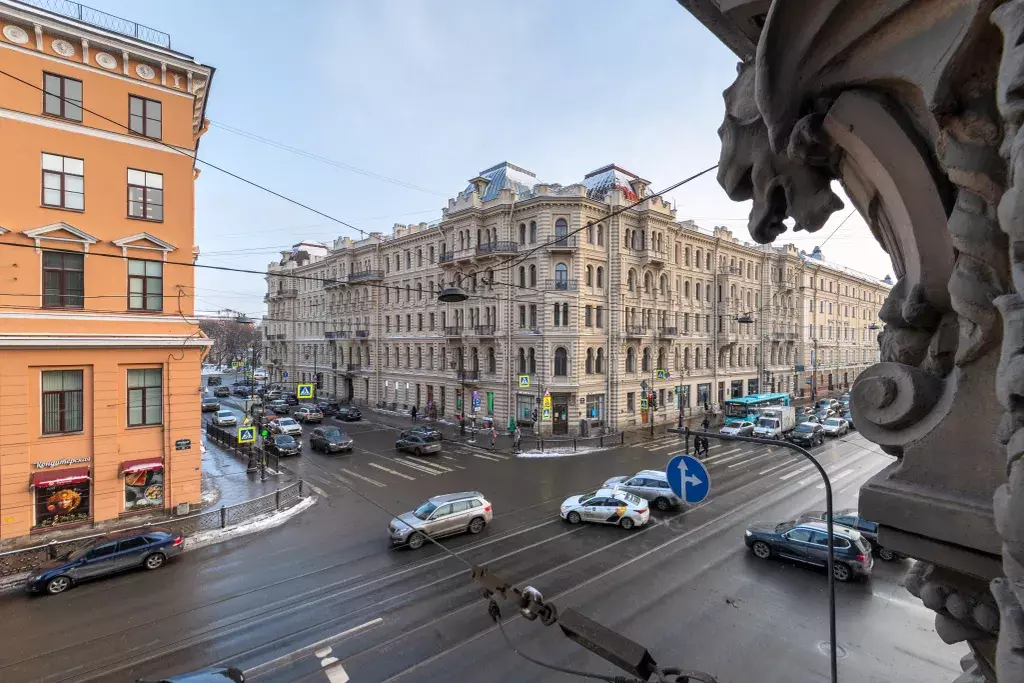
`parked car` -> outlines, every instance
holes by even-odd
[[[233,386],[232,390],[232,394],[237,396],[248,397],[250,393],[249,390],[249,386],[246,384],[241,385]]]
[[[302,432],[302,427],[297,421],[289,417],[283,417],[276,420],[271,423],[271,431],[277,434],[296,435],[301,436]]]
[[[438,441],[443,441],[443,434],[435,428],[424,425],[417,425],[403,431],[400,436],[403,438],[410,435],[418,435],[430,439],[434,439]]]
[[[267,405],[267,408],[277,415],[287,415],[289,411],[289,407],[285,401],[281,399],[271,400]]]
[[[840,417],[830,417],[823,422],[822,425],[823,430],[826,435],[836,437],[846,434],[849,428],[846,420]]]
[[[221,410],[221,405],[219,401],[213,398],[203,398],[201,412],[215,412]]]
[[[859,517],[857,509],[851,508],[837,511],[835,515],[835,525],[857,530],[862,536],[869,550],[876,552],[880,559],[887,561],[893,561],[905,557],[888,548],[881,546],[878,542],[878,524]],[[803,513],[800,517],[800,521],[818,521],[827,522],[828,516],[826,511],[815,510]]]
[[[325,417],[331,417],[336,415],[341,408],[340,404],[330,401],[320,401],[315,405]]]
[[[315,406],[302,406],[295,410],[292,414],[295,420],[304,423],[321,423],[324,417],[323,413]]]
[[[627,530],[647,524],[650,514],[648,502],[624,490],[608,488],[603,488],[567,498],[560,507],[560,516],[571,524],[577,524],[583,521],[618,525]]]
[[[747,421],[740,421],[727,424],[720,429],[720,433],[725,435],[742,436],[752,436],[754,429],[754,423]]]
[[[229,426],[237,426],[237,419],[234,413],[228,410],[218,410],[214,415],[212,419],[213,424],[220,427]]]
[[[477,535],[492,519],[493,514],[491,505],[480,492],[472,491],[435,496],[429,499],[413,511],[404,513],[392,519],[389,525],[389,536],[392,544],[405,545],[413,549],[418,549],[427,541],[426,536],[433,538],[466,532]]]
[[[418,456],[429,453],[439,453],[442,449],[442,445],[440,441],[435,439],[422,436],[415,434],[410,434],[406,436],[401,436],[396,442],[395,446],[396,450],[410,452]]]
[[[745,543],[757,558],[768,559],[775,556],[815,566],[826,567],[828,558],[826,526],[821,522],[814,521],[802,522],[790,521],[779,523],[757,522],[748,527],[745,532]],[[858,531],[834,525],[833,529],[834,545],[833,575],[837,581],[848,581],[857,577],[868,577],[872,571],[873,561],[869,548]]]
[[[101,537],[84,547],[69,553],[58,559],[44,563],[34,571],[26,586],[27,592],[34,593],[58,594],[81,582],[140,567],[152,570],[162,567],[168,559],[180,553],[182,549],[183,537],[166,529],[152,528],[141,531],[137,530],[114,533]]]
[[[821,445],[824,441],[825,436],[822,426],[816,422],[805,422],[798,425],[788,436],[788,440],[798,445],[807,447]]]
[[[329,453],[352,450],[354,443],[352,438],[336,427],[325,427],[321,426],[314,429],[310,438],[310,445],[312,450],[325,453]]]
[[[220,376],[210,375],[207,379],[207,386],[217,386],[221,385],[222,381]]]
[[[231,667],[225,668],[210,668],[192,672],[165,677],[158,679],[139,679],[138,683],[245,683],[245,678],[243,670]]]
[[[340,420],[347,421],[360,421],[362,416],[360,409],[355,406],[344,406],[339,409],[335,417]]]
[[[286,394],[283,398],[289,406],[295,406],[299,404],[298,400],[294,393]]]
[[[625,476],[612,477],[603,483],[602,488],[608,488],[626,491],[650,502],[659,510],[664,511],[682,505],[683,500],[674,494],[668,482],[665,471],[657,470],[641,470],[631,477]]]
[[[253,373],[254,379],[259,380],[267,380],[267,372],[263,369],[256,369]]]
[[[290,435],[286,434],[276,434],[263,441],[266,452],[280,456],[301,455],[301,444],[297,439]]]
[[[231,393],[230,389],[225,386],[218,386],[214,391],[214,396],[223,398],[224,397],[230,397]]]

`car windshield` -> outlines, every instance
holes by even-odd
[[[778,425],[778,421],[773,418],[763,418],[758,421],[758,426],[764,428],[774,428]]]
[[[282,418],[279,422],[279,424],[285,426],[289,425],[298,424],[291,418]]]
[[[429,501],[427,501],[417,508],[413,513],[418,518],[425,521],[429,516],[437,507],[436,505]]]
[[[336,428],[327,428],[322,431],[325,438],[337,440],[341,439],[343,436],[342,432]]]
[[[217,412],[217,416],[223,418],[229,417],[233,417],[233,413],[229,411],[225,411],[223,410]]]
[[[583,502],[592,498],[597,494],[596,490],[579,495],[578,502]]]
[[[274,438],[276,445],[281,447],[285,447],[294,446],[295,442],[294,438],[288,435],[279,435]]]
[[[796,526],[796,521],[786,521],[788,522],[783,522],[776,525],[775,530],[776,533],[783,533],[787,531]]]
[[[803,423],[798,425],[795,431],[801,433],[808,433],[813,432],[814,428],[812,424]]]
[[[839,426],[844,422],[836,418],[830,418],[825,421],[825,425],[834,426]]]

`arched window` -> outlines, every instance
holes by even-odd
[[[529,285],[534,288],[537,284],[537,273],[535,264],[531,264],[529,268],[529,276],[530,274],[529,281],[530,279]]]
[[[519,269],[519,286],[523,288],[527,287],[526,282],[526,268],[521,266]]]
[[[417,368],[421,368],[423,367],[422,358],[422,348],[418,346],[417,347]]]
[[[417,264],[418,268],[423,266],[423,253],[422,249],[417,249]]]
[[[528,374],[536,374],[536,364],[535,349],[531,347],[528,351]]]
[[[589,347],[586,351],[585,368],[585,374],[593,374],[593,349]]]
[[[698,348],[694,355],[695,369],[701,369],[702,366],[701,361],[701,354]],[[689,349],[686,349],[685,353],[687,360],[689,356]]]
[[[471,370],[475,371],[479,371],[479,353],[478,348],[474,347],[471,354]]]
[[[657,369],[666,369],[667,367],[665,361],[666,361],[664,348],[660,348],[658,352]]]
[[[712,289],[710,284],[706,284],[705,287],[705,300],[707,301],[711,301]]]
[[[737,293],[736,286],[731,284],[730,289],[730,299],[734,301],[737,297]]]
[[[595,372],[599,374],[605,372],[605,366],[604,353],[603,348],[598,348],[596,356],[595,368]]]
[[[587,239],[588,244],[594,244],[594,226],[588,223],[586,227]]]
[[[646,372],[650,371],[651,356],[649,347],[643,349],[641,364],[641,371]]]
[[[695,253],[695,264],[696,268],[700,269],[702,265],[702,251],[698,248]]]
[[[631,233],[628,229],[624,231],[624,248],[628,250],[631,248]]]
[[[527,374],[527,370],[526,357],[525,349],[520,348],[518,352],[518,360],[519,374]]]
[[[668,294],[668,280],[666,275],[662,274],[659,280],[659,289],[660,293],[664,294]]]
[[[599,224],[597,232],[597,246],[604,246],[604,228],[603,224]]]
[[[588,264],[585,269],[585,285],[589,287],[593,287],[593,267]]]
[[[705,269],[709,271],[711,270],[711,267],[712,257],[710,253],[705,254]]]
[[[688,267],[691,265],[691,254],[690,247],[686,247],[684,251],[684,265]]]
[[[494,347],[488,348],[487,369],[488,373],[492,374],[496,374],[496,357]]]
[[[568,288],[567,264],[562,263],[556,264],[555,273],[555,285],[556,289],[564,290]]]
[[[689,299],[690,297],[690,283],[688,280],[683,282],[683,297]]]
[[[555,239],[561,239],[566,237],[568,232],[568,225],[566,220],[562,218],[558,218],[555,223]]]
[[[596,287],[601,288],[603,287],[603,266],[598,266],[596,270]]]
[[[556,347],[554,355],[554,376],[568,376],[568,363],[567,352],[564,347]]]
[[[697,300],[701,299],[702,288],[702,284],[698,281],[695,285],[695,296]]]
[[[422,283],[417,283],[416,287],[417,293],[417,301],[422,300],[422,299],[423,290]]]
[[[525,223],[521,223],[519,227],[519,245],[526,245],[526,227]]]
[[[529,233],[530,237],[529,241],[532,245],[532,243],[536,243],[537,239],[537,227],[536,222],[532,221],[531,220],[529,228],[530,227]]]
[[[625,372],[635,372],[636,368],[635,350],[631,347],[627,348],[625,363]]]
[[[477,229],[476,240],[476,244],[479,245],[483,243],[482,240],[482,232],[480,228]]]
[[[680,265],[681,261],[681,245],[678,243],[675,244],[674,255],[675,263]]]
[[[635,270],[630,269],[627,274],[627,289],[630,291],[634,291],[635,287]]]
[[[645,272],[643,279],[644,293],[650,293],[652,284],[652,276],[650,272]]]
[[[465,235],[463,231],[459,231],[459,238],[460,250],[462,250],[466,248],[465,243]]]

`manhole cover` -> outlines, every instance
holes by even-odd
[[[817,644],[817,647],[822,654],[828,656],[830,653],[830,643],[827,641],[822,641]],[[838,646],[836,652],[837,659],[843,659],[847,656],[847,652],[842,646]]]

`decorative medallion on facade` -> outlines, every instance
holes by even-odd
[[[51,42],[51,46],[54,51],[61,56],[69,58],[75,56],[75,47],[69,42],[62,39],[56,39]]]
[[[139,77],[144,79],[149,80],[155,77],[155,73],[154,69],[150,66],[146,64],[138,64],[135,69],[136,72]]]
[[[27,32],[19,26],[11,25],[6,25],[3,30],[3,34],[7,40],[13,43],[20,44],[26,44],[29,40],[29,36]]]
[[[117,62],[115,58],[109,54],[104,52],[98,52],[95,58],[98,65],[106,69],[111,70],[117,69]]]

